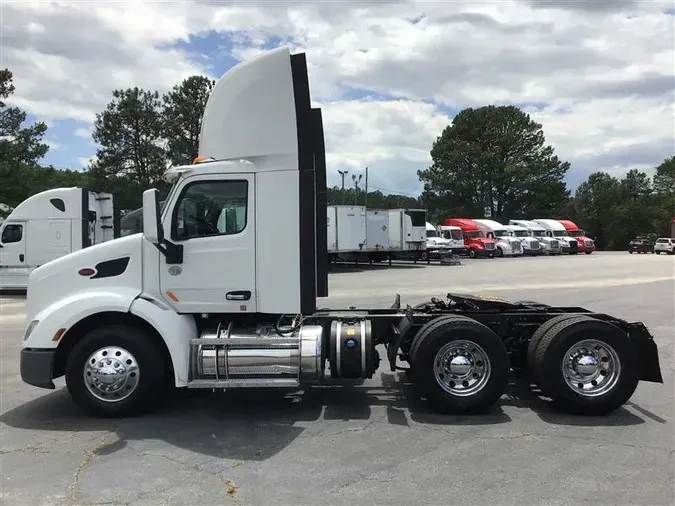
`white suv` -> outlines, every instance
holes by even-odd
[[[655,254],[660,254],[661,252],[665,252],[668,254],[675,254],[675,239],[671,238],[658,238],[654,244],[653,250]]]

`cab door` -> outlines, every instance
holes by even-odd
[[[28,279],[29,271],[26,259],[26,222],[4,222],[0,236],[0,287],[7,289],[18,288],[25,288]]]
[[[11,268],[22,267],[26,267],[26,226],[25,222],[4,222],[0,237],[0,265]]]
[[[160,260],[160,284],[164,299],[180,313],[227,313],[256,311],[255,209],[254,205],[255,179],[254,174],[213,174],[185,178],[177,192],[177,197],[164,220],[165,237],[170,241],[183,247],[183,261],[178,264],[169,264],[163,254]]]

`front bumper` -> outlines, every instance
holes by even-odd
[[[51,389],[56,389],[52,380],[53,378],[54,361],[56,349],[45,349],[25,348],[21,350],[20,359],[20,373],[22,381],[30,385],[42,388]]]

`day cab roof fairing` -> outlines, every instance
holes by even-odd
[[[569,220],[556,220],[563,228],[569,232],[570,231],[576,231],[580,230],[579,228],[573,221]]]
[[[465,218],[446,218],[444,222],[444,226],[454,226],[458,227],[463,231],[481,231],[477,224],[473,220]]]
[[[199,156],[216,160],[245,160],[252,163],[256,172],[295,170],[299,172],[299,226],[300,304],[302,313],[307,314],[316,311],[316,297],[328,296],[327,218],[325,210],[327,204],[324,136],[321,109],[311,107],[309,83],[305,53],[291,54],[287,47],[281,47],[264,53],[234,66],[217,81],[206,104],[199,139]]]

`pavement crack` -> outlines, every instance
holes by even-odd
[[[68,487],[68,496],[71,504],[76,504],[77,490],[80,480],[80,476],[83,471],[97,455],[97,452],[102,448],[114,442],[110,440],[110,434],[106,434],[103,441],[99,442],[96,447],[90,450],[86,450],[84,453],[84,458],[75,470],[72,480]]]
[[[44,448],[44,443],[38,443],[36,444],[27,446],[20,448],[4,450],[0,450],[0,455],[4,455],[14,453],[26,453],[47,454],[52,453]]]

